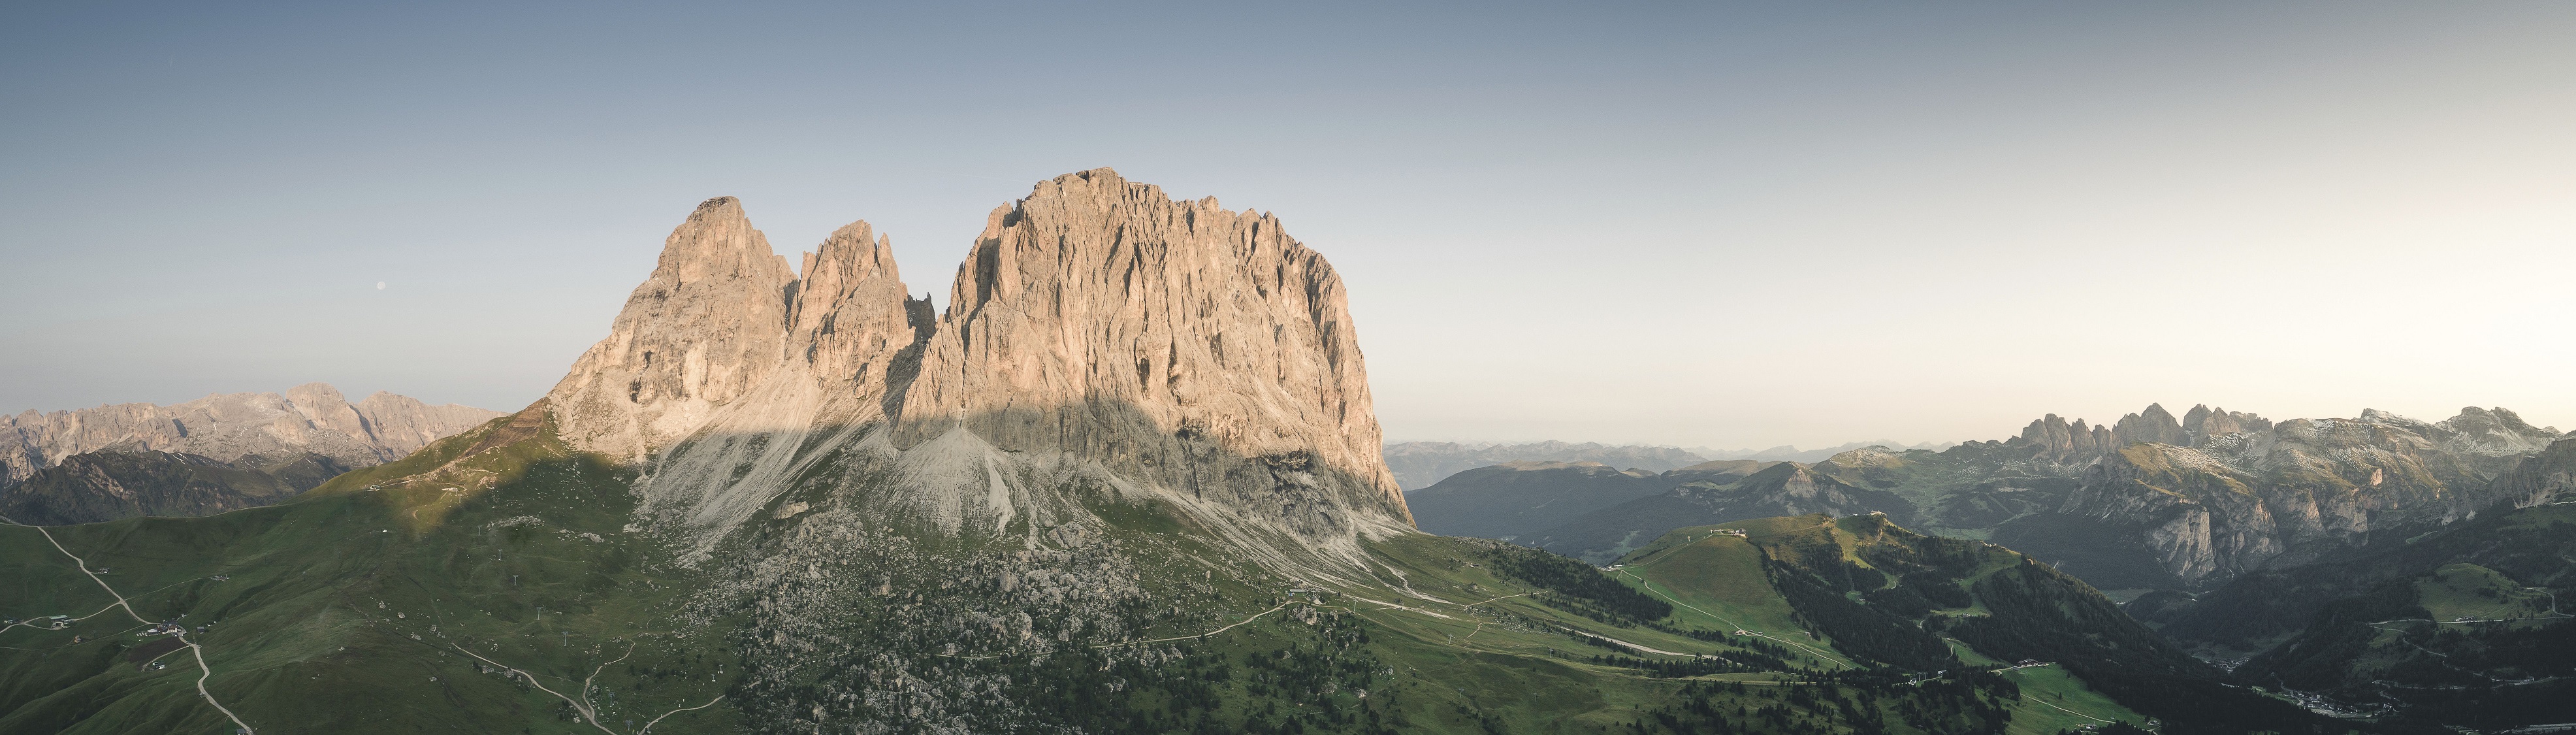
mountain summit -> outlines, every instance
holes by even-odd
[[[341,474],[285,502],[195,518],[137,518],[50,528],[3,525],[0,669],[0,732],[106,732],[1103,733],[1878,732],[1894,734],[2040,732],[2159,718],[2175,732],[2339,732],[2294,706],[2223,685],[2223,674],[2162,643],[2097,592],[2031,558],[1980,542],[1919,536],[1895,524],[1910,502],[1804,465],[1713,461],[1650,477],[1674,486],[1637,515],[1726,521],[1654,536],[1623,527],[1610,569],[1523,546],[1416,532],[1381,449],[1343,286],[1330,267],[1266,215],[1189,202],[1097,169],[1047,181],[989,218],[938,312],[902,284],[885,238],[855,222],[794,262],[775,254],[734,198],[706,200],[682,223],[608,332],[545,399],[387,463]],[[1646,478],[1646,473],[1558,463],[1503,472]],[[1890,515],[1841,515],[1882,500]],[[1744,512],[1831,511],[1761,520]]]
[[[1380,436],[1342,283],[1325,258],[1289,237],[1271,215],[1226,211],[1212,198],[1182,203],[1104,168],[1041,181],[1028,197],[994,210],[953,282],[944,314],[907,295],[886,240],[861,221],[835,232],[793,272],[730,196],[706,200],[670,235],[654,273],[633,292],[607,337],[586,352],[546,399],[560,434],[572,446],[636,462],[650,518],[686,531],[708,546],[782,496],[802,488],[901,487],[903,491],[861,493],[874,513],[956,533],[1001,534],[1020,522],[1025,533],[1083,521],[1088,513],[1065,495],[1074,487],[1162,496],[1223,536],[1286,534],[1307,546],[1401,531],[1412,523],[1395,480],[1380,456]]]

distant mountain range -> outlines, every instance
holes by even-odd
[[[457,405],[432,406],[408,397],[380,392],[352,404],[332,385],[311,382],[279,393],[224,393],[166,407],[138,402],[67,411],[0,416],[0,515],[21,523],[47,525],[97,522],[138,515],[165,516],[205,515],[277,502],[349,470],[381,464],[499,416],[498,412]]]
[[[42,413],[30,410],[13,416],[0,415],[0,486],[20,481],[71,456],[110,448],[185,453],[231,463],[249,455],[277,457],[314,453],[345,467],[371,466],[402,457],[433,442],[504,414],[496,411],[453,404],[433,406],[405,396],[379,392],[353,404],[328,383],[308,383],[279,392],[217,394],[169,406],[133,403]]]
[[[1423,528],[1512,539],[1595,560],[1611,558],[1671,528],[1801,512],[1881,512],[1929,532],[1995,541],[2048,560],[2104,589],[2212,588],[2252,569],[2295,565],[2371,541],[2377,534],[2408,529],[2416,533],[2469,517],[2504,499],[2531,495],[2506,483],[2512,469],[2565,435],[2553,428],[2530,426],[2509,410],[2471,408],[2434,423],[2369,409],[2356,418],[2274,421],[2252,414],[2198,406],[2179,418],[2153,405],[2104,425],[2046,415],[2006,440],[1971,442],[1940,451],[1870,447],[1845,450],[1806,467],[1738,478],[1687,477],[1669,472],[1618,472],[1566,463],[1519,463],[1460,473],[1410,495]]]
[[[327,457],[309,452],[283,457],[247,455],[229,463],[200,455],[139,450],[101,450],[72,456],[15,485],[0,488],[0,517],[29,525],[63,525],[106,521],[135,516],[181,517],[211,515],[237,509],[272,504],[312,488],[350,469]]]
[[[1388,443],[1383,450],[1386,461],[1406,491],[1427,488],[1457,473],[1471,469],[1517,462],[1596,462],[1615,469],[1638,469],[1655,473],[1716,460],[1734,460],[1815,462],[1847,450],[1878,446],[1900,451],[1914,449],[1942,449],[1956,443],[1927,442],[1911,445],[1885,440],[1876,442],[1854,442],[1830,449],[1800,450],[1790,444],[1761,450],[1725,450],[1647,445],[1613,445],[1551,441],[1523,443],[1468,443],[1421,441]]]
[[[1883,440],[1851,442],[1829,448],[1802,450],[1792,445],[1783,445],[1766,449],[1721,450],[1705,447],[1689,448],[1691,453],[1713,460],[1789,461],[1807,463],[1817,462],[1846,451],[1875,447],[1881,447],[1896,451],[1921,450],[1939,451],[1959,443],[1929,441],[1913,444]]]

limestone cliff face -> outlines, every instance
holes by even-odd
[[[501,415],[493,411],[457,405],[430,406],[412,398],[380,392],[352,405],[329,384],[311,383],[276,393],[220,394],[169,406],[135,403],[69,411],[0,416],[0,485],[12,484],[75,455],[111,448],[187,453],[232,463],[246,456],[290,457],[313,453],[345,467],[370,466],[401,457],[432,442]]]
[[[806,254],[788,314],[788,363],[798,366],[819,380],[870,399],[881,399],[907,385],[918,360],[919,345],[936,326],[929,321],[929,302],[910,300],[892,257],[890,238],[875,234],[867,223],[858,221],[833,233],[815,253]]]
[[[2522,508],[2565,501],[2576,495],[2576,438],[2557,441],[2535,456],[2522,460],[2497,478],[2494,484],[2494,494]]]
[[[787,493],[807,490],[867,506],[868,517],[970,533],[1034,532],[1086,522],[1070,487],[1162,497],[1225,532],[1342,539],[1409,528],[1410,518],[1383,459],[1361,357],[1340,281],[1322,257],[1286,235],[1275,217],[1223,210],[1213,199],[1181,203],[1101,168],[1041,182],[1029,197],[995,211],[960,267],[944,314],[907,295],[885,240],[862,221],[840,229],[791,274],[731,197],[707,200],[670,236],[655,272],[636,290],[604,339],[584,354],[547,398],[560,434],[576,446],[632,462],[644,471],[645,520],[690,530],[707,545]]]
[[[1272,504],[1301,526],[1330,527],[1339,508],[1318,493],[1371,501],[1403,514],[1400,491],[1380,455],[1380,435],[1341,281],[1321,256],[1286,235],[1276,217],[1224,210],[1213,198],[1175,203],[1157,187],[1125,181],[1106,169],[1057,177],[1015,205],[995,210],[954,282],[948,311],[904,400],[897,446],[909,446],[960,426],[1009,451],[1054,451],[1095,458],[1126,474],[1151,477],[1199,495],[1218,493],[1238,502]],[[1323,489],[1323,467],[1359,486]]]
[[[576,447],[641,460],[648,448],[666,445],[698,428],[715,408],[743,395],[783,362],[789,290],[795,280],[787,265],[749,221],[737,199],[724,197],[704,201],[667,239],[655,271],[633,291],[606,338],[585,352],[548,396],[565,439]]]

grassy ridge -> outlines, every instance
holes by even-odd
[[[1976,542],[1919,536],[1875,516],[1832,518],[1809,516],[1729,524],[1741,537],[1710,527],[1678,530],[1632,554],[1615,574],[1677,603],[1676,619],[1702,618],[1772,639],[1825,649],[1858,666],[1870,666],[1872,658],[1911,661],[1907,669],[1928,670],[1935,664],[1892,647],[1916,634],[1958,657],[1957,669],[1997,670],[2023,689],[2015,700],[2013,732],[2048,732],[2111,720],[2145,724],[2150,713],[2191,732],[2232,732],[2230,724],[2270,728],[2344,727],[2218,683],[2219,674],[2156,637],[2086,585],[2006,549]],[[2013,669],[2009,663],[2035,659],[2052,665]],[[1904,631],[1868,621],[1903,620]]]
[[[53,530],[64,545],[99,567],[145,618],[211,626],[199,637],[214,673],[206,685],[216,698],[266,732],[449,732],[487,730],[497,721],[528,732],[597,732],[571,721],[561,700],[490,670],[463,648],[537,675],[537,683],[578,697],[580,680],[633,644],[636,652],[600,675],[594,698],[615,697],[602,713],[644,713],[697,704],[726,688],[706,655],[669,616],[670,597],[653,591],[688,587],[687,574],[656,565],[651,545],[616,537],[632,501],[621,475],[538,440],[487,452],[403,487],[369,491],[353,480],[340,480],[294,503],[192,519],[143,518]],[[106,634],[124,620],[71,631],[12,630],[0,645],[65,645],[69,634],[83,634],[85,643],[48,652],[6,651],[12,677],[49,679],[60,687],[15,687],[0,709],[0,732],[230,732],[231,723],[196,696],[193,661],[152,672],[113,663],[116,652],[140,643],[130,634]],[[70,561],[48,547],[45,554],[11,555],[29,571],[10,579],[59,589]],[[416,470],[434,469],[457,458],[482,430],[405,461]],[[43,542],[31,527],[0,529],[13,548]],[[18,598],[26,607],[59,606],[84,596]],[[472,494],[445,490],[478,484]]]
[[[798,514],[763,513],[721,549],[741,562],[682,566],[662,538],[626,530],[635,513],[631,473],[568,450],[548,433],[541,413],[504,418],[394,463],[345,475],[288,504],[192,519],[132,519],[54,531],[148,617],[201,625],[212,694],[263,732],[636,732],[661,717],[653,732],[811,731],[872,722],[891,730],[949,727],[988,732],[1515,733],[1687,732],[1722,726],[1764,732],[2003,732],[2046,720],[2031,696],[2125,716],[2071,679],[1965,670],[1929,680],[1869,665],[1776,588],[1785,573],[1835,588],[1833,603],[1877,615],[1865,595],[1900,588],[1934,569],[1955,586],[2015,569],[1982,544],[1927,541],[1877,519],[1809,516],[1744,522],[1744,539],[1695,528],[1653,541],[1618,575],[1489,541],[1408,535],[1370,542],[1368,570],[1300,580],[1236,557],[1153,503],[1099,502],[1097,539],[1023,548]],[[124,657],[144,644],[132,620],[100,614],[66,630],[8,629],[0,643],[0,732],[230,732],[230,722],[196,695],[192,653],[165,654],[161,671]],[[29,527],[0,528],[0,605],[19,618],[94,612],[110,599]],[[833,499],[796,489],[779,499],[828,506]],[[1974,614],[1974,607],[1925,611],[1932,619]]]

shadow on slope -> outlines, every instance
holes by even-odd
[[[137,516],[199,516],[281,502],[348,470],[330,457],[309,453],[280,457],[250,455],[229,463],[198,455],[132,448],[104,450],[66,457],[61,463],[37,471],[23,482],[0,488],[0,514],[31,525],[62,525],[99,522]]]

